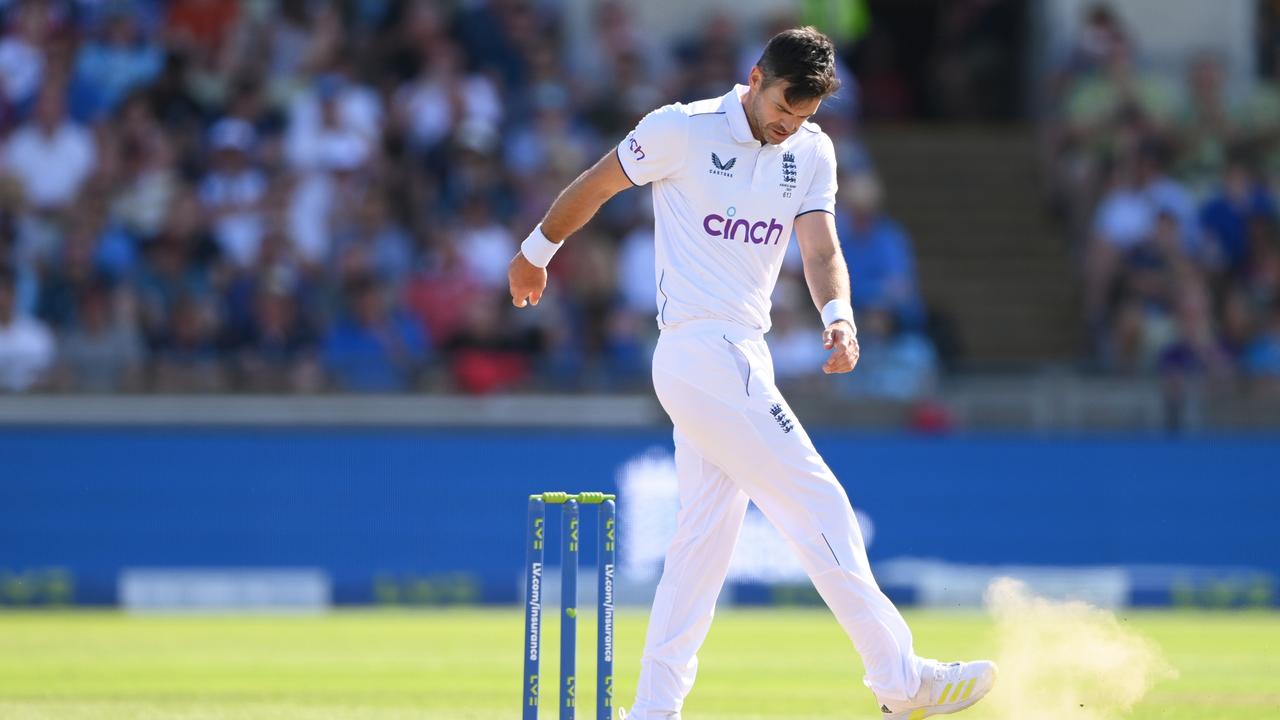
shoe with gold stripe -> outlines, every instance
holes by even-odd
[[[910,701],[880,701],[884,720],[920,720],[930,716],[954,713],[969,707],[977,702],[989,692],[995,683],[998,673],[996,665],[989,661],[939,663],[933,660],[926,660],[921,679],[921,687]]]

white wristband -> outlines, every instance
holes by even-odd
[[[563,243],[556,243],[549,240],[544,234],[539,223],[521,244],[521,252],[532,265],[544,269],[550,262],[553,256]]]
[[[846,320],[853,328],[855,337],[857,331],[852,308],[850,302],[843,299],[838,298],[830,301],[822,308],[821,313],[824,329],[828,327],[834,322],[841,320]]]

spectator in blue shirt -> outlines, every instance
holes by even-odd
[[[395,392],[410,389],[427,356],[427,341],[419,325],[405,314],[389,308],[384,289],[368,276],[354,279],[348,287],[350,315],[332,328],[324,344],[323,363],[336,383],[342,390],[362,392]]]
[[[1200,219],[1211,255],[1208,259],[1210,267],[1235,275],[1243,274],[1247,269],[1249,250],[1249,225],[1254,218],[1272,219],[1276,216],[1275,204],[1269,190],[1255,179],[1249,169],[1242,161],[1236,160],[1229,164],[1221,189],[1201,207]]]
[[[917,330],[923,327],[925,318],[923,303],[919,294],[910,239],[902,226],[881,213],[882,190],[878,181],[870,172],[862,172],[842,180],[836,222],[850,276],[852,303],[856,309],[877,308],[890,311],[902,329]]]
[[[1273,305],[1262,329],[1244,351],[1243,363],[1246,370],[1252,377],[1267,381],[1273,390],[1280,386],[1280,301],[1276,301]]]
[[[159,75],[164,65],[164,54],[160,46],[141,32],[136,18],[124,7],[114,10],[104,21],[103,38],[83,44],[76,56],[74,78],[71,89],[71,102],[73,114],[81,121],[93,122],[113,111],[130,91],[148,84]]]

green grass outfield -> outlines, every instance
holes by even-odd
[[[0,612],[0,718],[7,720],[64,720],[261,718],[275,720],[365,719],[506,720],[519,717],[523,617],[518,607],[491,610],[347,611],[312,617],[133,617],[115,613],[49,612]],[[685,720],[879,718],[869,695],[859,684],[861,669],[850,644],[824,608],[721,612],[703,651],[699,681],[685,708]],[[1129,717],[1147,719],[1280,718],[1280,613],[1124,612],[1121,621],[1158,643],[1181,677],[1159,683]],[[908,612],[921,654],[943,658],[980,656],[992,650],[992,623],[982,615]],[[645,616],[628,610],[618,616],[617,698],[627,706],[633,697]],[[584,612],[580,625],[579,718],[594,720],[594,617]],[[544,626],[543,719],[554,717],[558,627],[553,615]],[[983,720],[982,705],[958,717]]]

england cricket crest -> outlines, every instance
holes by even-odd
[[[796,189],[797,185],[797,168],[794,153],[788,151],[783,153],[782,174],[782,181],[779,186],[786,191],[792,191]]]

